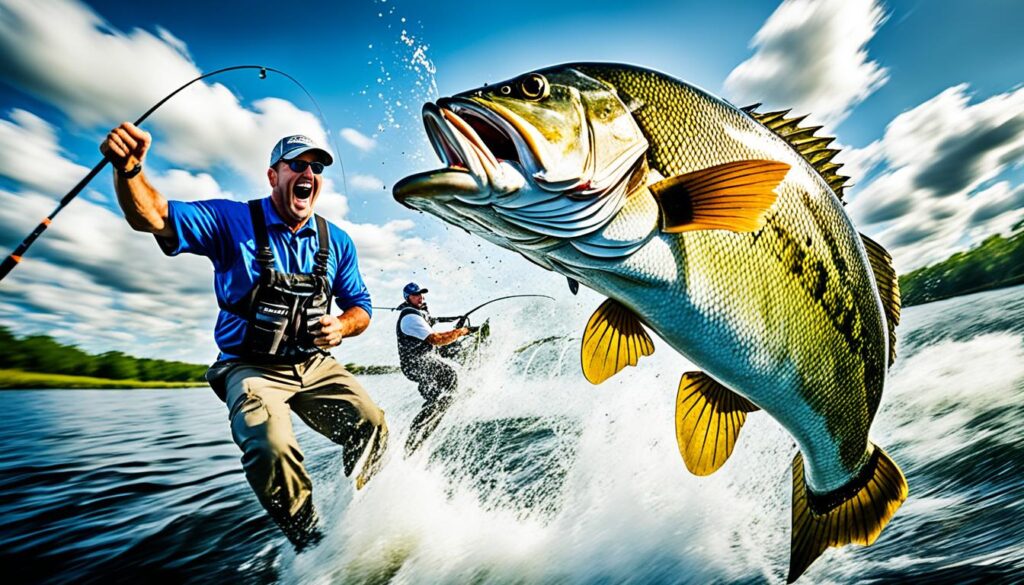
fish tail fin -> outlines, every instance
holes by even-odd
[[[908,485],[899,467],[880,447],[872,445],[873,451],[869,461],[853,481],[834,491],[821,495],[810,492],[805,485],[802,455],[798,452],[793,463],[793,507],[791,556],[787,582],[792,583],[829,547],[838,547],[853,543],[867,546],[874,542],[908,495]]]

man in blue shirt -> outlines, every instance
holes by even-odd
[[[356,250],[349,235],[312,212],[322,186],[322,170],[333,162],[331,153],[301,134],[282,138],[273,149],[267,174],[271,196],[246,203],[223,199],[192,202],[168,201],[148,181],[141,168],[152,140],[150,134],[126,122],[111,131],[100,148],[115,168],[115,187],[120,206],[133,230],[153,233],[165,254],[193,253],[209,257],[214,267],[214,287],[220,310],[214,335],[221,354],[206,376],[228,408],[233,438],[243,452],[241,460],[248,480],[261,503],[299,551],[321,539],[311,493],[313,486],[292,428],[290,412],[295,412],[308,426],[344,447],[342,459],[346,476],[357,471],[356,487],[360,489],[380,467],[388,439],[384,414],[356,379],[327,352],[348,337],[362,333],[370,323],[371,301],[358,269]],[[333,297],[342,311],[337,317],[328,312]]]

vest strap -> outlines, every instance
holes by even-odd
[[[252,223],[257,251],[256,259],[262,271],[268,269],[273,268],[274,262],[274,256],[269,244],[269,238],[264,214],[262,206],[262,200],[258,199],[248,200],[248,205]]]
[[[318,244],[319,248],[315,256],[314,274],[326,277],[329,257],[330,235],[328,226],[326,220],[319,215],[315,215],[318,238]]]

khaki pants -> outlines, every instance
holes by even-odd
[[[303,455],[295,438],[290,413],[294,411],[308,426],[343,447],[342,455],[345,475],[352,474],[360,457],[366,452],[366,461],[358,472],[356,484],[360,488],[380,466],[387,442],[387,428],[383,411],[375,404],[354,376],[330,356],[318,355],[297,365],[258,365],[247,362],[220,362],[212,367],[206,378],[216,387],[215,381],[223,385],[233,439],[243,452],[241,460],[249,483],[262,504],[293,543],[300,544],[316,529],[316,517],[311,498],[312,481],[302,463]]]

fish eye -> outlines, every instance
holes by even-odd
[[[500,87],[499,92],[503,95],[507,96],[511,94],[512,90],[511,86],[507,85],[504,85]]]
[[[548,82],[544,76],[536,73],[531,73],[524,78],[520,83],[520,90],[524,97],[531,100],[540,100],[546,98],[549,94],[549,86]]]

